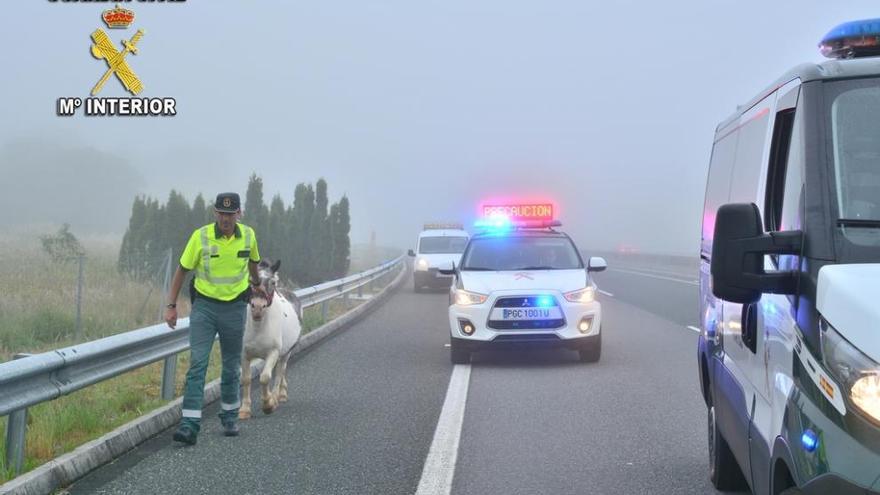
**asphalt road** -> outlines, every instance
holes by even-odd
[[[610,270],[597,278],[601,289],[615,296],[600,295],[604,310],[602,360],[595,364],[582,364],[571,351],[489,352],[473,356],[456,461],[451,467],[453,494],[716,494],[708,482],[705,408],[699,395],[695,353],[697,333],[687,327],[696,323],[696,285]],[[406,286],[363,321],[291,363],[288,370],[292,399],[271,416],[258,415],[243,425],[241,438],[222,438],[213,408],[206,413],[206,425],[195,448],[174,446],[169,431],[75,484],[70,493],[180,493],[415,494],[443,407],[453,368],[448,359],[445,292],[415,294]],[[645,309],[630,302],[648,301]]]

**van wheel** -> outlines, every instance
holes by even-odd
[[[466,364],[470,363],[471,352],[458,346],[454,338],[450,345],[450,359],[453,364]]]
[[[716,421],[714,405],[710,405],[708,409],[708,434],[709,450],[710,480],[717,490],[728,491],[741,490],[746,488],[747,484],[741,470],[726,441],[718,428]]]
[[[780,495],[802,495],[803,492],[798,488],[796,487],[791,487],[781,492]]]
[[[601,356],[601,330],[599,336],[594,343],[584,347],[579,350],[579,358],[581,362],[587,362],[591,363],[598,362]]]
[[[418,283],[414,281],[413,286],[413,291],[416,293],[420,293],[422,292],[422,288],[421,287]]]

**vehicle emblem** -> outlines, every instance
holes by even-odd
[[[522,307],[525,307],[530,306],[530,301],[528,298],[524,298],[522,303]]]
[[[530,280],[534,280],[534,279],[530,274],[526,273],[516,273],[514,276],[516,281],[517,280],[527,279]]]

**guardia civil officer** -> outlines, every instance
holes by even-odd
[[[249,278],[255,285],[259,279],[257,267],[260,260],[254,229],[237,222],[241,214],[239,194],[233,193],[222,193],[217,195],[214,207],[216,222],[202,227],[193,232],[182,255],[172,282],[169,298],[164,317],[168,325],[173,329],[177,321],[176,301],[187,271],[195,270],[192,287],[193,303],[190,319],[189,338],[191,350],[189,369],[186,376],[181,422],[172,439],[192,446],[196,443],[201,421],[205,378],[210,353],[215,337],[219,334],[222,359],[220,418],[225,436],[238,436],[240,369],[247,300],[249,296]]]

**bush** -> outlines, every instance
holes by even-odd
[[[64,224],[56,234],[40,236],[41,243],[44,251],[51,257],[54,262],[61,263],[67,263],[76,261],[79,257],[84,256],[85,250],[78,240],[69,230],[69,224]]]

